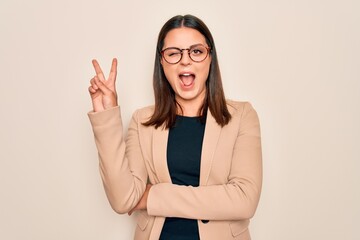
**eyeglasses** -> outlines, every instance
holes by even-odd
[[[197,44],[197,45],[190,46],[192,47],[186,49],[182,49],[174,47],[170,47],[165,49],[161,51],[161,54],[164,59],[164,60],[170,64],[176,64],[181,61],[183,55],[183,51],[187,49],[189,57],[192,61],[197,62],[201,62],[205,60],[209,53],[211,47],[207,47],[201,44]]]

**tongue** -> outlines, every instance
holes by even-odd
[[[180,78],[182,82],[185,86],[187,86],[191,85],[194,80],[194,75],[189,75],[191,76],[180,76]]]

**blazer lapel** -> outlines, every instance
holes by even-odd
[[[220,136],[221,130],[222,129],[220,125],[218,125],[216,121],[209,110],[208,109],[204,137],[202,147],[201,159],[200,174],[200,181],[199,185],[206,185],[211,169],[213,159],[217,144]]]
[[[158,128],[154,130],[152,147],[153,155],[154,166],[156,171],[156,174],[160,182],[167,183],[171,183],[171,179],[168,168],[167,161],[167,146],[169,130],[167,129],[163,129],[162,127],[158,127]]]

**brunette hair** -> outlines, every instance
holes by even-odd
[[[206,83],[206,95],[205,100],[198,112],[204,122],[206,118],[207,109],[209,109],[212,115],[220,126],[225,126],[231,120],[231,115],[228,111],[224,94],[219,66],[214,41],[211,33],[203,21],[196,17],[191,15],[179,15],[173,17],[166,22],[159,33],[157,44],[154,69],[153,78],[153,86],[155,98],[155,107],[154,112],[150,119],[142,125],[149,126],[155,126],[156,129],[164,124],[164,128],[170,128],[174,126],[177,112],[177,106],[181,108],[175,99],[175,93],[165,76],[161,62],[162,57],[161,52],[164,45],[164,40],[168,32],[176,28],[186,27],[194,29],[200,32],[205,38],[207,43],[210,48],[211,61],[209,73]]]

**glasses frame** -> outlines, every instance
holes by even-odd
[[[189,58],[194,62],[198,63],[202,62],[208,57],[209,53],[211,50],[211,48],[206,46],[202,44],[195,44],[197,45],[193,45],[188,48],[183,49],[175,47],[169,47],[164,49],[160,51],[162,57],[167,63],[171,64],[175,64],[179,63],[182,59],[183,55],[183,51],[186,50],[187,50]],[[190,53],[190,49],[191,49],[197,46],[202,46],[207,50],[206,55],[203,60],[199,61],[197,61],[193,60]],[[181,55],[180,59],[176,62],[174,63],[168,62],[164,56],[164,52],[170,49],[175,49],[180,51]]]

